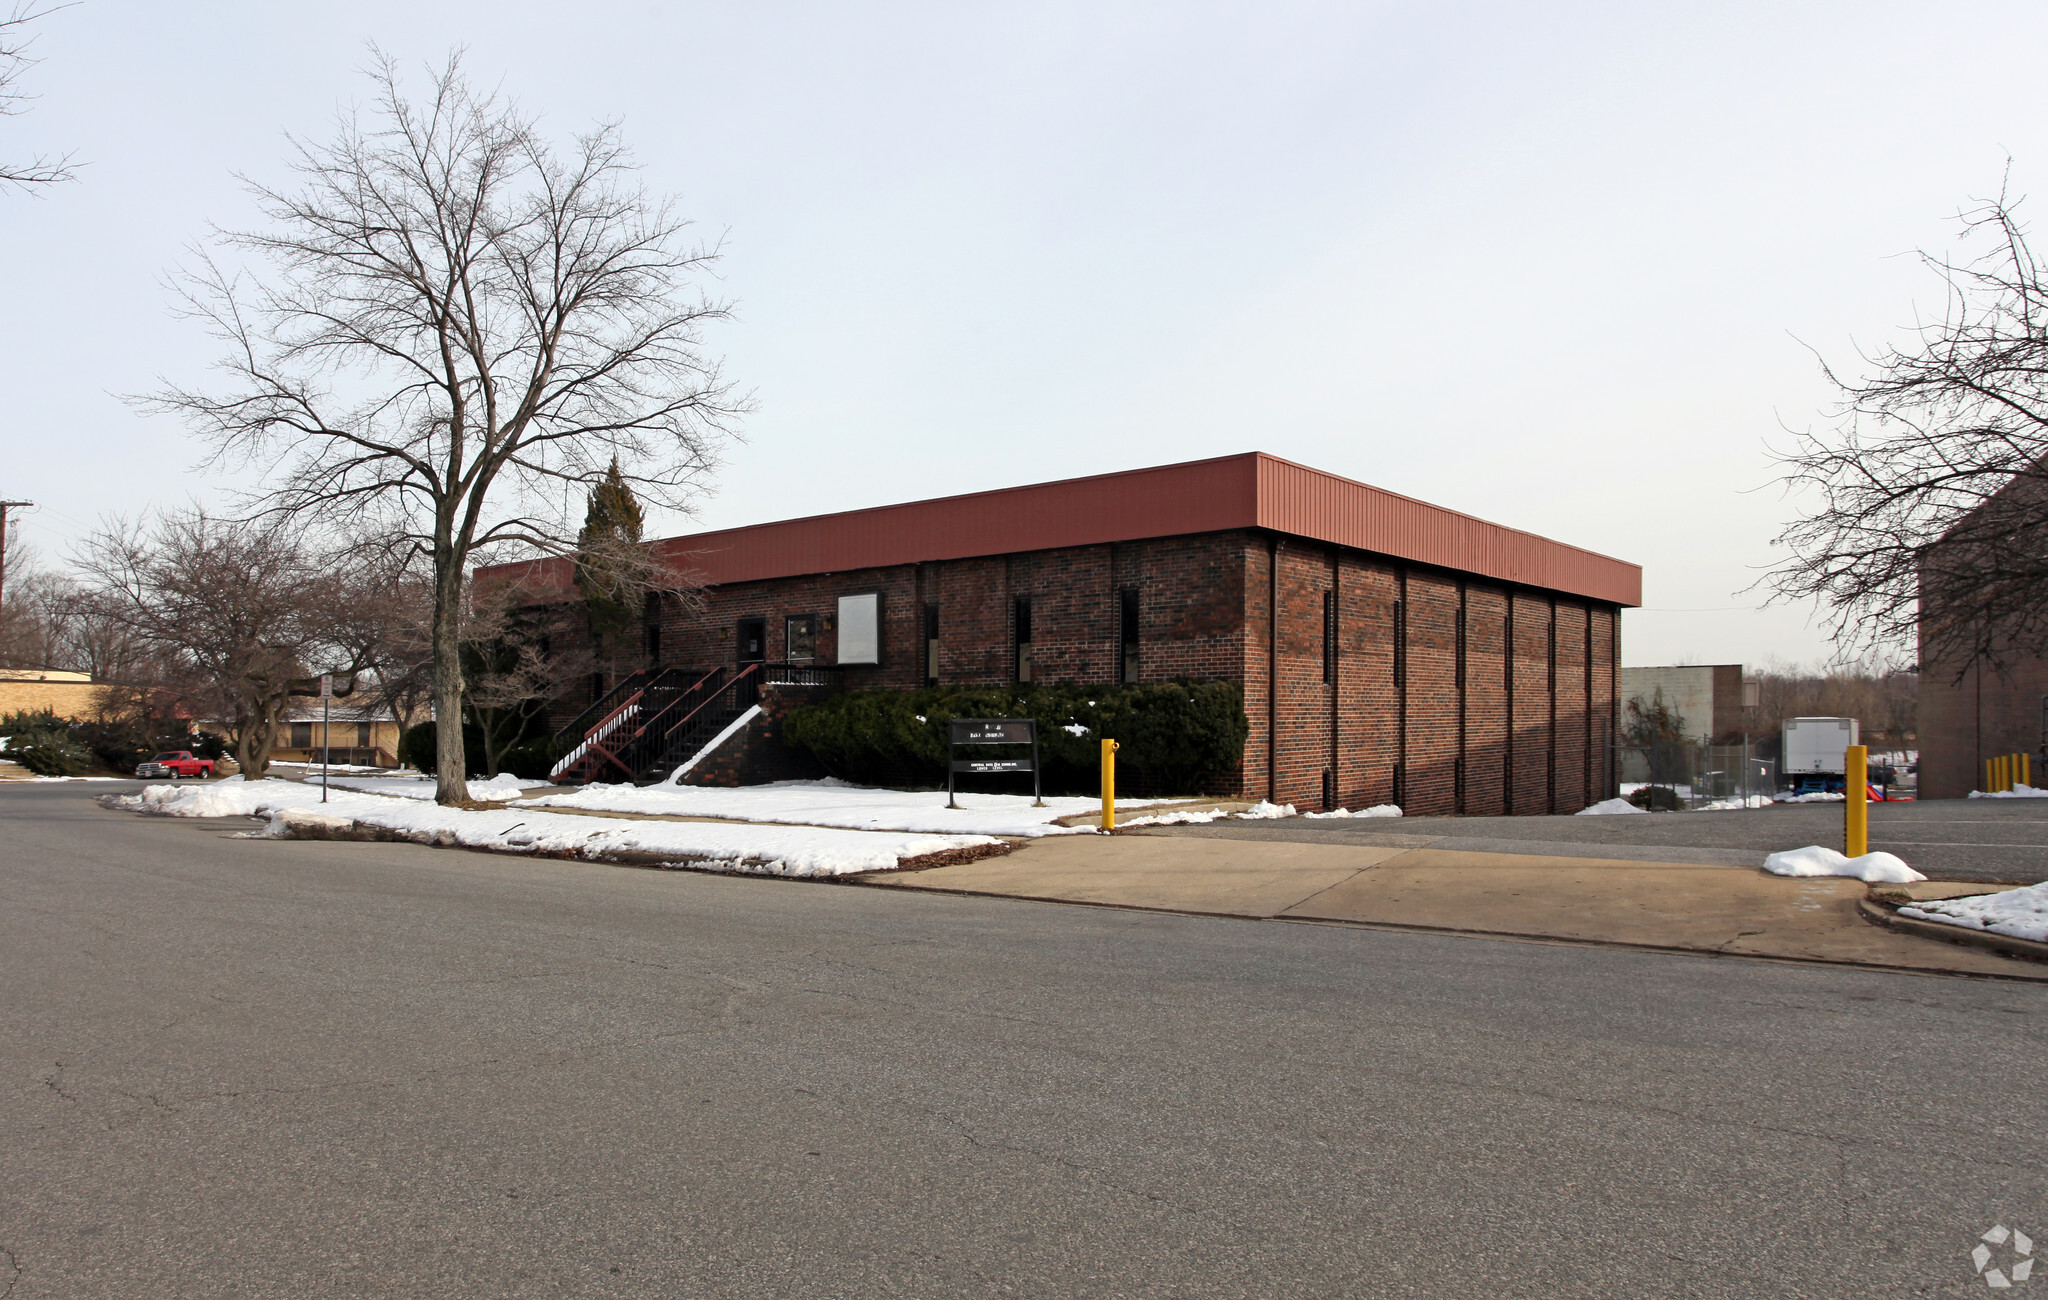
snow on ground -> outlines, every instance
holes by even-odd
[[[1763,868],[1766,872],[1783,876],[1804,877],[1840,876],[1856,878],[1867,882],[1904,883],[1923,881],[1926,877],[1892,854],[1877,851],[1853,859],[1827,847],[1810,846],[1805,848],[1774,853],[1767,858]]]
[[[1987,792],[1972,790],[1967,797],[1971,799],[2025,799],[2048,798],[2048,789],[2038,788],[2016,782],[2010,791]]]
[[[435,778],[418,775],[332,778],[329,783],[332,787],[417,799],[432,799],[436,792]],[[469,798],[476,801],[510,800],[518,797],[524,789],[544,785],[544,781],[525,780],[506,773],[487,780],[472,779],[468,783]],[[317,772],[307,781],[317,788],[319,784]]]
[[[1180,811],[1118,820],[1118,828],[1123,829],[1146,826],[1208,823],[1223,819],[1240,819],[1259,820],[1297,816],[1295,805],[1276,805],[1264,800],[1241,812],[1234,813],[1220,808]],[[1310,817],[1336,814],[1309,814]]]
[[[348,765],[336,763],[328,766],[326,770],[332,774],[392,775],[397,769],[364,765]],[[285,771],[296,774],[317,774],[323,769],[319,763],[305,763],[274,761],[268,764],[268,768]],[[418,775],[408,768],[404,770],[406,775]]]
[[[1621,815],[1646,813],[1647,810],[1637,807],[1624,798],[1614,798],[1596,803],[1579,811],[1576,815]]]
[[[1817,791],[1803,794],[1781,794],[1776,797],[1776,802],[1781,803],[1846,802],[1846,793]]]
[[[1339,818],[1399,818],[1404,815],[1399,805],[1385,804],[1372,806],[1354,811],[1341,808],[1327,812],[1311,812],[1300,814],[1306,819]]]
[[[2048,942],[2048,882],[2014,890],[1944,900],[1919,902],[1898,909],[1898,915],[2040,942]]]
[[[886,833],[807,827],[611,819],[534,811],[524,806],[488,811],[445,808],[419,799],[396,799],[348,790],[335,791],[323,806],[317,785],[271,780],[253,782],[226,781],[203,786],[150,785],[138,795],[113,797],[114,806],[172,816],[269,816],[268,836],[289,834],[288,818],[316,823],[325,817],[390,830],[420,842],[520,852],[572,853],[590,859],[625,852],[672,857],[693,866],[746,873],[810,877],[893,868],[904,859],[948,850],[999,843],[988,836]]]
[[[1768,807],[1773,803],[1773,797],[1765,795],[1746,796],[1725,798],[1711,802],[1691,811],[1721,811]]]
[[[856,786],[830,778],[742,787],[592,785],[579,790],[541,797],[520,805],[708,817],[747,822],[774,822],[864,830],[906,831],[1025,837],[1093,832],[1094,826],[1056,826],[1055,819],[1100,810],[1099,798],[1047,797],[1044,807],[1034,807],[1028,795],[957,794],[958,809],[947,809],[944,791],[909,792]],[[1118,809],[1174,802],[1158,800],[1118,800]]]

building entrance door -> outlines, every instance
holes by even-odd
[[[763,664],[766,659],[766,620],[762,617],[741,618],[737,624],[737,662],[739,670],[744,672],[748,666]],[[758,701],[759,675],[758,669],[754,676],[740,686],[740,704],[749,707]]]

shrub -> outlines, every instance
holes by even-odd
[[[11,742],[6,754],[39,776],[76,776],[85,773],[91,765],[91,755],[63,733],[38,735],[26,747]]]
[[[424,774],[433,775],[437,773],[437,727],[435,721],[427,721],[409,728],[402,734],[396,755],[401,764],[414,767]],[[480,737],[473,726],[464,726],[464,745],[467,776],[480,776],[484,773],[483,749]]]
[[[911,692],[880,690],[854,691],[792,711],[782,727],[785,743],[814,755],[833,774],[865,784],[945,784],[951,721],[964,717],[1030,718],[1037,721],[1043,784],[1048,791],[1091,791],[1099,786],[1099,742],[1105,738],[1118,740],[1119,785],[1140,793],[1195,792],[1205,780],[1229,773],[1239,765],[1249,727],[1238,686],[1231,682],[1176,682],[1133,686],[1031,686],[1011,688],[944,687]],[[991,757],[1010,753],[990,748]]]
[[[539,781],[547,779],[558,757],[555,740],[551,734],[524,741],[506,752],[501,763],[501,770],[523,779]]]
[[[1635,806],[1650,811],[1679,811],[1683,804],[1674,788],[1658,785],[1643,785],[1628,795],[1628,801]]]

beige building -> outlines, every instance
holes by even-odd
[[[1686,737],[1693,740],[1715,740],[1743,732],[1746,723],[1744,708],[1755,704],[1753,684],[1745,684],[1742,665],[1624,667],[1620,671],[1620,695],[1625,726],[1627,704],[1636,700],[1646,704],[1659,697],[1684,720]]]
[[[36,669],[0,669],[0,715],[48,710],[61,718],[77,721],[95,720],[118,707],[119,688],[96,682],[86,673]]]
[[[332,705],[328,720],[323,723],[320,705],[307,708],[295,709],[286,715],[270,760],[275,762],[298,763],[321,763],[324,750],[333,765],[396,767],[401,726],[390,711]]]

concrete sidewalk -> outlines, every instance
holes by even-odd
[[[1008,856],[949,866],[852,878],[876,886],[1265,919],[1328,922],[1853,965],[1918,972],[1995,976],[2048,982],[2048,966],[1879,928],[1858,915],[1866,885],[1850,878],[1788,879],[1717,863],[1601,859],[1437,848],[1136,834],[1055,837],[1032,842]]]

